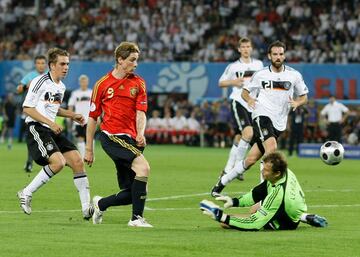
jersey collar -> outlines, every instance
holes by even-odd
[[[269,71],[272,72],[273,72],[271,69],[271,63],[268,67]],[[284,72],[285,70],[285,65],[283,65],[283,70],[280,72]]]
[[[245,63],[246,65],[246,63],[242,61],[241,56],[238,61],[241,63]],[[248,63],[252,63],[253,61],[252,57],[251,59],[250,57],[250,62]]]
[[[49,70],[48,75],[49,77],[52,82],[54,82],[50,73],[50,72]]]

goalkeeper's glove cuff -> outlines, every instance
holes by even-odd
[[[232,198],[233,203],[233,207],[239,207],[239,199],[237,198]]]
[[[221,222],[221,219],[224,214],[222,210],[220,209],[216,209],[215,213],[214,211],[215,220],[219,222]]]
[[[228,224],[229,222],[230,216],[224,213],[223,210],[219,209],[218,208],[215,214],[215,219],[216,221]]]
[[[219,221],[219,222],[224,223],[228,225],[229,224],[230,216],[224,213],[223,213]]]

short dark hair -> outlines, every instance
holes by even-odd
[[[269,45],[268,49],[268,53],[270,54],[273,47],[281,47],[285,50],[283,51],[286,51],[286,47],[285,43],[282,42],[278,40],[273,42]]]
[[[52,48],[48,50],[48,64],[50,69],[50,63],[56,63],[57,61],[57,57],[60,56],[65,56],[69,57],[69,53],[65,50],[58,48]]]
[[[277,172],[278,170],[281,174],[281,176],[283,176],[287,170],[287,162],[283,154],[277,151],[264,155],[263,162],[266,163],[270,162],[272,165],[272,172]]]
[[[115,62],[118,63],[118,58],[121,57],[122,59],[126,59],[131,53],[140,53],[140,51],[138,45],[132,42],[128,42],[124,41],[125,42],[121,42],[116,48],[114,53],[115,57]]]
[[[45,60],[46,62],[46,57],[43,55],[37,55],[36,57],[35,55],[34,62],[36,62],[38,60]]]

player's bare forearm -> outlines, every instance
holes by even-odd
[[[53,124],[53,122],[44,116],[35,109],[37,108],[31,107],[24,107],[23,109],[23,113],[35,120],[41,123],[46,124],[49,126],[52,126]]]
[[[294,112],[298,107],[303,105],[307,103],[307,95],[301,95],[303,96],[299,96],[297,99],[293,100],[290,96],[289,98],[289,102],[291,107]]]
[[[308,100],[308,99],[307,95],[303,95],[299,97],[295,100],[298,102],[298,106],[301,106],[306,104]]]
[[[250,92],[246,90],[243,90],[241,96],[244,100],[244,101],[248,103],[248,104],[253,110],[255,107],[255,99],[254,99],[250,96]]]
[[[91,117],[88,118],[86,133],[86,150],[93,151],[93,142],[96,129],[97,124],[97,120]]]
[[[137,145],[141,147],[145,147],[146,145],[146,139],[144,135],[145,131],[146,123],[146,116],[145,112],[137,110],[136,115],[136,128],[137,132],[136,141]]]
[[[97,122],[98,121],[91,117],[89,117],[88,120],[86,134],[86,144],[85,149],[84,162],[90,166],[91,167],[94,161],[93,144],[94,137],[96,129]]]
[[[84,125],[85,123],[85,118],[80,114],[75,113],[71,110],[67,109],[59,108],[57,115],[62,117],[69,118],[74,121],[81,125]]]
[[[20,83],[17,87],[16,89],[18,94],[21,94],[25,92],[28,88],[28,86]]]
[[[136,126],[137,134],[140,135],[144,135],[145,131],[146,123],[146,116],[145,112],[137,110],[136,113]]]
[[[72,111],[67,109],[59,108],[57,115],[58,116],[64,117],[67,118],[74,118],[72,117],[76,114]]]
[[[243,80],[245,79],[241,78],[236,78],[238,79],[230,80],[224,80],[219,82],[219,87],[224,88],[235,86],[237,87],[241,87],[243,84]]]

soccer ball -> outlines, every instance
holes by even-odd
[[[339,164],[342,160],[344,156],[344,150],[343,145],[336,141],[327,141],[321,146],[320,151],[320,157],[325,164],[330,165],[335,165]]]

